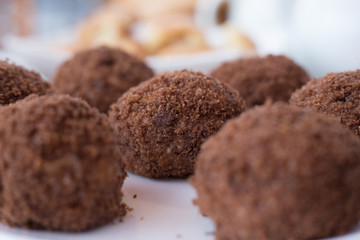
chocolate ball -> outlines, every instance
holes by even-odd
[[[43,80],[41,76],[37,72],[28,70],[21,66],[4,61],[0,61],[0,106],[8,105],[26,97],[32,94],[42,95],[52,92],[49,84]]]
[[[0,216],[1,222],[8,225],[29,228],[50,230],[79,231],[87,230],[108,223],[125,214],[124,208],[121,204],[122,195],[121,188],[126,174],[122,165],[119,160],[120,154],[116,146],[116,140],[113,130],[106,117],[83,101],[72,97],[52,95],[52,96],[33,97],[19,101],[14,104],[1,108],[0,123]]]
[[[290,59],[284,56],[277,56],[269,55],[263,58],[259,57],[249,58],[245,58],[225,63],[212,71],[211,76],[223,81],[224,81],[236,89],[245,100],[248,108],[257,105],[262,105],[268,100],[275,102],[278,101],[282,101],[287,102],[293,92],[298,88],[299,88],[309,80],[307,73],[298,65]]]
[[[236,119],[230,121],[214,136],[209,138],[202,146],[197,160],[195,173],[191,181],[198,193],[197,204],[203,214],[210,217],[215,223],[217,227],[216,235],[218,240],[278,240],[301,239],[319,239],[344,234],[356,226],[360,218],[360,144],[360,139],[335,121],[321,114],[289,106],[283,103],[278,103],[272,106],[267,105],[249,110]]]
[[[201,145],[208,137],[218,131],[221,126],[229,119],[235,117],[244,111],[245,105],[244,101],[235,90],[222,82],[198,72],[184,70],[161,74],[131,89],[126,93],[110,108],[109,117],[118,135],[118,145],[124,157],[125,166],[127,170],[137,174],[152,178],[185,177],[193,173],[195,160]]]
[[[129,55],[121,50],[107,47],[99,47],[97,48],[83,51],[76,54],[70,59],[60,66],[54,78],[54,87],[56,92],[66,94],[84,99],[92,106],[96,107],[102,112],[107,112],[109,106],[117,100],[128,89],[153,76],[152,70],[141,60]]]
[[[330,73],[323,77],[314,79],[298,90],[291,96],[290,103],[295,106],[306,108],[323,113],[338,120],[342,125],[353,131],[356,135],[360,136],[360,70],[336,73]]]

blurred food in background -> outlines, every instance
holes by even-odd
[[[34,15],[35,11],[34,6],[34,1],[32,0],[13,0],[14,7],[12,12],[11,10],[11,16],[13,20],[11,23],[14,25],[12,27],[16,33],[21,36],[24,36],[32,34],[34,30]]]
[[[360,38],[360,1],[355,0],[201,0],[33,0],[0,0],[0,48],[5,51],[22,56],[36,68],[50,77],[55,66],[77,51],[102,45],[119,48],[146,60],[159,71],[189,68],[206,72],[210,65],[218,65],[222,62],[253,54],[264,56],[268,54],[283,54],[290,57],[300,64],[313,76],[321,76],[332,71],[336,72],[353,70],[360,67],[360,53],[358,45]]]
[[[0,18],[1,22],[0,27],[0,37],[9,34],[25,37],[25,36],[36,35],[62,30],[66,28],[71,28],[82,20],[87,16],[95,9],[107,2],[106,0],[55,0],[51,1],[47,0],[0,0]]]
[[[24,36],[32,34],[34,29],[34,0],[0,0],[0,37],[6,34],[11,32],[19,36]],[[0,48],[1,46],[1,39],[0,41]]]
[[[226,20],[227,5],[221,5],[216,19],[218,24],[213,28],[222,28],[224,33],[224,41],[220,44],[213,44],[211,39],[207,35],[196,23],[195,18],[198,4],[198,0],[114,0],[108,2],[105,6],[101,7],[82,23],[78,29],[78,36],[73,47],[73,51],[104,45],[120,48],[139,57],[143,57],[151,55],[184,54],[210,50],[214,48],[237,48],[247,51],[253,51],[255,48],[251,40]]]

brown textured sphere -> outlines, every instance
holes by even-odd
[[[318,239],[345,233],[355,227],[360,218],[360,139],[335,121],[321,114],[289,106],[283,103],[278,103],[272,106],[267,105],[255,108],[228,122],[218,133],[203,144],[197,162],[194,176],[191,180],[198,193],[197,203],[202,213],[210,217],[217,225],[216,237],[220,240],[293,240]]]
[[[154,178],[179,177],[185,177],[193,173],[195,159],[202,143],[208,137],[216,132],[227,120],[240,114],[245,109],[245,103],[238,93],[222,82],[198,72],[184,70],[159,75],[131,89],[126,93],[110,108],[109,117],[117,131],[119,147],[124,157],[126,169],[137,174]]]
[[[257,57],[240,59],[235,61],[224,63],[216,69],[212,71],[211,76],[226,82],[237,90],[238,90],[241,96],[245,99],[247,107],[264,104],[268,100],[275,102],[278,101],[282,101],[287,102],[293,92],[298,88],[299,88],[309,80],[307,73],[298,65],[290,59],[284,56],[277,56],[269,55],[264,58]]]
[[[0,60],[0,105],[7,105],[15,102],[28,96],[32,94],[43,95],[48,93],[51,91],[50,86],[47,82],[44,82],[42,78],[39,74],[34,71],[31,71],[17,65],[9,63],[10,62]]]
[[[154,72],[142,61],[118,49],[114,49],[107,47],[100,47],[77,53],[74,57],[62,64],[54,78],[54,87],[56,92],[67,94],[84,99],[92,106],[96,107],[102,112],[106,112],[111,104],[117,101],[120,96],[130,88],[137,85],[141,82],[152,77]]]
[[[327,114],[327,115],[336,118],[343,125],[353,131],[356,135],[360,136],[360,70],[355,71],[336,73],[330,73],[323,77],[314,79],[298,90],[293,94],[290,100],[290,104],[300,107],[310,108],[310,109]]]
[[[125,214],[124,208],[121,204],[122,195],[121,187],[126,174],[119,162],[119,154],[116,144],[116,138],[106,117],[83,101],[75,98],[54,95],[54,96],[31,97],[1,109],[0,123],[0,220],[5,224],[30,228],[51,230],[80,231],[90,229],[108,223]]]

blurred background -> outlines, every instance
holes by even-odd
[[[0,59],[6,58],[39,71],[49,80],[59,64],[74,53],[83,49],[104,45],[120,48],[147,61],[158,72],[186,68],[207,72],[224,61],[256,55],[277,54],[284,54],[298,62],[313,76],[321,76],[329,72],[352,70],[360,68],[360,1],[355,0],[176,0],[0,0]]]

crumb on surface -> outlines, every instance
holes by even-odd
[[[122,203],[123,207],[125,208],[126,212],[132,212],[134,209],[126,204],[127,203]]]

